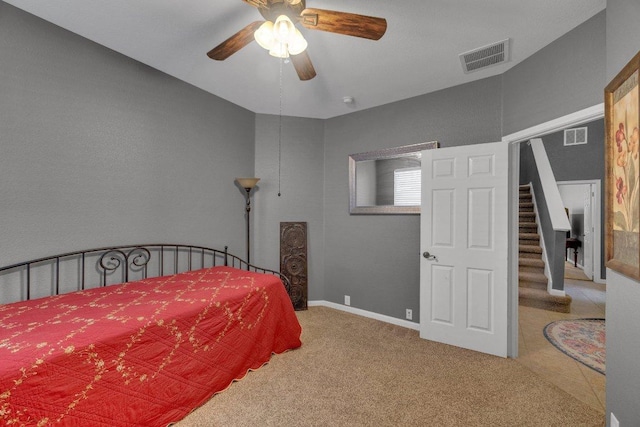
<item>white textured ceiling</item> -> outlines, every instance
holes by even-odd
[[[291,64],[284,64],[282,70],[282,114],[324,119],[427,93],[502,73],[605,8],[606,0],[307,0],[307,6],[387,18],[388,30],[381,40],[374,41],[299,28],[309,43],[308,52],[318,75],[310,81],[299,81]],[[280,114],[280,60],[272,57],[254,42],[222,62],[209,59],[205,53],[251,22],[263,19],[257,10],[240,0],[4,0],[10,4],[209,92],[257,113]],[[458,54],[506,39],[511,38],[511,62],[464,75]],[[352,96],[356,102],[349,106],[343,102],[344,96]]]

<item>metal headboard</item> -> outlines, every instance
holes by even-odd
[[[288,278],[277,271],[256,266],[228,252],[227,246],[222,250],[198,246],[179,244],[143,244],[97,248],[66,253],[32,260],[11,265],[0,268],[0,277],[9,274],[20,274],[23,289],[20,290],[23,300],[32,300],[32,273],[34,268],[48,267],[51,274],[50,295],[57,295],[61,293],[61,263],[77,261],[77,281],[76,290],[84,290],[90,287],[107,286],[109,276],[115,276],[114,283],[127,283],[132,275],[138,276],[133,280],[175,274],[185,271],[221,265],[244,269],[250,271],[276,275],[281,279],[294,305],[301,295],[294,291]],[[87,279],[87,275],[97,278],[97,283]],[[150,270],[154,270],[156,274],[149,276]],[[93,270],[89,272],[88,267],[93,266]]]

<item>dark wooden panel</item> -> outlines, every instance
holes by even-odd
[[[307,222],[280,222],[280,272],[289,279],[291,284],[291,290],[290,294],[295,310],[305,310],[308,308],[307,301],[308,275],[307,270]]]

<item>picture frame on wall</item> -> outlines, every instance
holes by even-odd
[[[629,277],[640,280],[640,132],[640,51],[634,57],[605,88],[605,197],[605,258],[607,267]]]

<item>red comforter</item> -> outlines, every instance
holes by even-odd
[[[179,420],[232,382],[267,362],[272,354],[299,347],[301,329],[285,289],[278,277],[225,267],[215,267],[201,270],[0,306],[0,425],[160,426]]]

